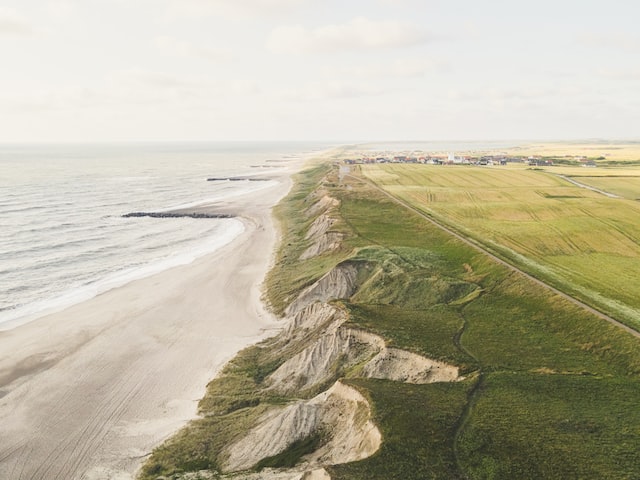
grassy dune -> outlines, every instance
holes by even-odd
[[[357,291],[352,297],[338,302],[347,312],[353,327],[379,334],[390,345],[459,366],[464,378],[461,382],[420,385],[366,378],[336,369],[342,381],[358,389],[371,403],[374,419],[383,434],[381,450],[362,461],[328,467],[332,480],[391,479],[569,479],[634,478],[640,470],[640,408],[640,344],[637,339],[504,267],[437,228],[412,211],[401,207],[357,178],[339,176],[336,170],[324,164],[297,177],[296,186],[277,210],[283,229],[282,247],[267,281],[267,297],[275,310],[281,313],[302,289],[346,259],[366,265]],[[224,376],[213,381],[200,405],[202,417],[151,455],[141,478],[184,478],[184,472],[219,468],[221,446],[240,437],[267,407],[296,400],[277,396],[264,388],[267,375],[294,352],[270,350],[269,343],[246,349],[225,368]],[[305,235],[313,219],[308,210],[323,195],[340,202],[332,228],[346,235],[340,248],[302,261],[299,256],[310,244]],[[536,181],[536,190],[567,189],[557,178],[513,171],[514,178],[526,185]],[[311,441],[285,451],[286,459],[267,459],[283,466],[297,462],[315,445]],[[396,172],[379,169],[377,179],[401,178]],[[497,189],[514,180],[494,179]],[[457,181],[465,181],[462,169]]]
[[[640,278],[640,203],[625,199],[609,198],[599,193],[572,185],[549,171],[521,168],[442,167],[415,165],[376,165],[364,167],[364,172],[368,177],[393,194],[469,236],[495,253],[506,258],[534,275],[545,279],[632,326],[640,329],[640,284],[633,279]],[[625,175],[617,177],[576,177],[576,181],[633,197],[637,178]],[[584,168],[561,169],[562,174],[586,173]]]

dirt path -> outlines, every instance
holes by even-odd
[[[496,256],[474,241],[461,235],[453,230],[442,224],[410,204],[396,197],[373,182],[364,178],[348,174],[347,176],[361,182],[363,182],[382,193],[399,205],[414,212],[440,229],[453,236],[459,240],[486,255],[496,262],[518,273],[533,282],[547,289],[593,314],[620,328],[634,336],[640,339],[640,332],[632,328],[597,310],[583,302],[563,292],[543,281],[534,277],[508,262]]]
[[[619,199],[623,197],[597,188],[586,184],[584,184],[564,175],[558,174],[553,174],[572,184],[581,188],[587,189],[606,196],[610,198],[614,198]]]

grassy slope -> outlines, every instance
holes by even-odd
[[[508,259],[527,271],[582,299],[632,326],[640,327],[640,284],[634,280],[640,277],[640,206],[636,201],[608,198],[596,193],[568,184],[559,178],[542,171],[527,169],[447,168],[401,165],[367,166],[366,174],[394,194],[475,239],[495,253]]]
[[[430,226],[416,215],[402,210],[377,193],[356,188],[339,192],[343,203],[341,213],[357,235],[351,242],[356,246],[373,243],[396,251],[403,248],[421,249],[434,265],[439,276],[473,282],[483,290],[481,295],[462,305],[424,303],[421,309],[406,309],[399,305],[358,305],[352,308],[354,321],[379,332],[397,344],[434,357],[448,358],[470,370],[474,364],[483,373],[457,385],[402,386],[418,396],[423,405],[407,405],[394,415],[387,413],[391,405],[402,405],[408,393],[370,381],[359,381],[360,388],[366,388],[379,410],[386,441],[380,453],[369,460],[332,469],[334,478],[563,478],[603,478],[603,470],[609,478],[624,477],[633,468],[640,469],[640,461],[625,453],[630,446],[640,447],[639,420],[635,414],[627,415],[627,408],[639,403],[635,392],[640,385],[640,352],[636,340],[503,268]],[[567,436],[558,432],[555,444],[549,442],[547,431],[550,417],[578,432]],[[586,409],[592,417],[598,412],[604,416],[597,428],[580,430],[580,413]],[[607,399],[593,405],[581,395],[584,391],[609,392]],[[430,454],[402,447],[413,443],[424,445]],[[447,395],[428,394],[441,388],[450,389]],[[421,413],[411,420],[405,419],[411,409]],[[624,447],[612,451],[609,446],[619,441]],[[422,413],[438,425],[419,420]],[[543,397],[543,391],[557,392],[552,397]],[[604,415],[608,404],[613,410],[613,415]],[[573,416],[561,417],[562,412],[576,412]],[[567,476],[570,471],[581,473],[575,477]],[[545,465],[538,470],[531,465]]]
[[[522,478],[631,478],[640,468],[640,461],[635,454],[640,446],[640,396],[640,351],[637,340],[524,279],[450,237],[416,215],[359,182],[347,178],[342,185],[334,173],[322,180],[329,167],[319,167],[300,176],[292,194],[276,210],[283,223],[283,244],[277,262],[268,279],[268,296],[275,310],[282,311],[297,292],[344,259],[355,257],[374,265],[373,273],[349,302],[344,302],[353,324],[384,336],[390,344],[459,365],[468,379],[454,384],[408,385],[390,381],[355,378],[346,380],[369,398],[384,438],[380,451],[366,460],[329,468],[333,479]],[[261,393],[260,381],[283,360],[261,346],[249,348],[227,367],[225,376],[212,382],[201,406],[204,417],[154,453],[142,478],[156,478],[158,474],[218,465],[217,452],[269,405],[287,400]],[[340,200],[340,221],[333,227],[349,234],[341,250],[302,262],[297,259],[306,246],[304,235],[310,221],[303,213],[314,202],[309,196],[320,181],[323,190]]]

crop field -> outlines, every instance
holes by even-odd
[[[636,201],[640,200],[640,171],[638,171],[635,176],[624,175],[618,176],[611,175],[611,176],[598,175],[590,176],[572,176],[576,181],[619,196],[626,199]]]
[[[617,196],[630,200],[640,200],[640,168],[587,168],[568,166],[555,166],[547,170],[551,173],[568,177],[580,183]]]
[[[540,155],[550,157],[569,157],[582,156],[593,159],[601,159],[604,161],[625,163],[626,162],[637,162],[640,158],[640,143],[606,143],[608,142],[596,143],[555,142],[553,143],[544,143],[525,145],[509,149],[508,154],[529,156],[532,155]]]
[[[489,250],[534,275],[575,296],[635,328],[640,328],[640,285],[636,280],[640,275],[640,203],[634,200],[640,196],[640,170],[633,170],[566,168],[544,170],[521,167],[486,168],[466,166],[384,165],[363,165],[363,174],[387,191],[471,238]],[[613,198],[572,184],[554,173],[572,177],[578,182],[614,193],[625,198]]]

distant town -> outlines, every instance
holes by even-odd
[[[509,163],[514,163],[527,164],[530,166],[553,166],[554,162],[562,164],[577,164],[586,167],[597,167],[596,161],[583,156],[567,156],[560,158],[551,158],[539,156],[486,155],[458,155],[454,153],[447,153],[445,154],[422,154],[418,155],[412,154],[407,155],[385,154],[369,154],[359,155],[354,158],[347,158],[342,161],[348,165],[359,164],[390,163],[403,163],[437,165],[479,165],[484,166],[505,165]]]

